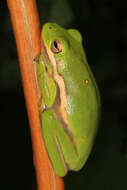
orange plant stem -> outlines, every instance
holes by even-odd
[[[24,89],[24,93],[25,97],[29,120],[32,139],[34,162],[36,173],[37,178],[38,190],[64,190],[63,184],[63,180],[57,176],[55,174],[51,166],[44,144],[42,137],[39,116],[38,108],[39,90],[37,79],[36,70],[36,64],[33,60],[39,53],[41,48],[40,31],[40,27],[35,0],[7,0],[8,6],[10,12],[14,33],[16,40],[17,47],[19,58],[23,85]]]

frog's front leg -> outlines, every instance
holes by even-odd
[[[48,60],[45,60],[46,63],[44,65],[44,61],[41,54],[40,56],[37,63],[37,68],[38,80],[39,84],[42,94],[42,99],[40,101],[43,105],[40,104],[39,106],[39,110],[42,111],[43,111],[43,106],[45,103],[46,107],[51,107],[53,104],[55,100],[56,94],[56,86],[54,81],[52,77],[52,71],[48,63]],[[43,98],[43,102],[42,100]]]
[[[72,168],[73,166],[77,156],[77,153],[75,149],[74,145],[71,140],[69,136],[65,131],[60,122],[56,117],[52,110],[49,109],[49,110],[44,111],[42,115],[41,116],[42,128],[42,132],[44,140],[49,157],[52,163],[53,167],[56,172],[57,175],[62,176],[66,175],[70,165],[71,165]]]

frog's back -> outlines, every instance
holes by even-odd
[[[66,107],[67,115],[69,122],[73,131],[74,137],[76,140],[77,145],[78,149],[78,155],[77,160],[75,160],[77,166],[78,167],[74,169],[77,170],[82,167],[82,166],[87,159],[91,150],[96,133],[98,125],[99,115],[100,103],[100,99],[99,95],[98,88],[93,75],[87,62],[85,54],[82,48],[82,44],[81,46],[79,45],[81,49],[80,53],[76,53],[76,51],[72,50],[74,49],[70,50],[74,56],[70,56],[71,58],[68,57],[66,61],[69,63],[66,63],[68,68],[63,73],[63,77],[65,82],[67,98],[67,103]]]

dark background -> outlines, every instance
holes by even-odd
[[[85,49],[87,54],[88,60],[99,86],[102,103],[102,110],[100,126],[93,150],[86,164],[82,170],[78,172],[70,172],[65,178],[65,190],[73,190],[82,189],[89,190],[93,189],[102,190],[120,190],[127,189],[127,150],[126,146],[127,142],[127,85],[127,25],[126,8],[122,1],[117,3],[109,0],[100,0],[96,1],[80,0],[76,1],[72,0],[37,0],[37,4],[39,13],[41,25],[49,21],[53,21],[67,28],[76,28],[81,32]],[[0,189],[9,190],[36,190],[35,183],[35,174],[33,164],[33,158],[30,133],[22,86],[15,41],[10,20],[9,14],[5,0],[1,0],[0,3]]]

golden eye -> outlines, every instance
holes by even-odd
[[[51,49],[53,53],[58,54],[56,53],[62,52],[62,44],[59,40],[55,40],[55,42],[54,40],[51,46]]]

